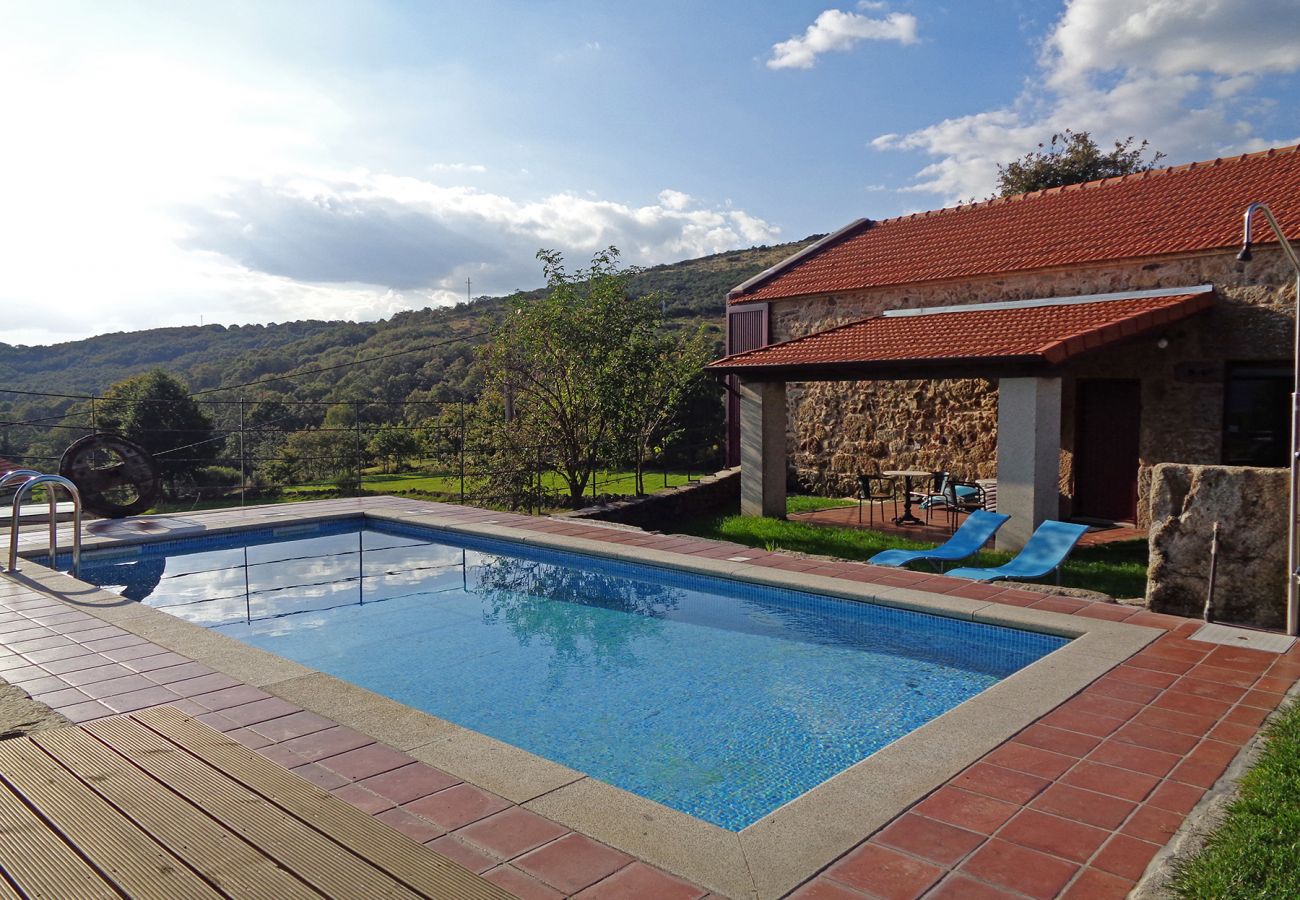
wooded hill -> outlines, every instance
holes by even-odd
[[[404,312],[376,322],[304,321],[267,325],[174,327],[110,334],[49,346],[13,346],[0,343],[0,387],[58,394],[99,395],[114,382],[159,366],[181,377],[193,391],[204,391],[317,368],[340,367],[210,396],[233,400],[243,394],[259,400],[359,401],[382,406],[403,401],[447,402],[474,397],[478,386],[474,348],[514,298],[483,297],[455,306]],[[663,293],[670,328],[706,323],[717,330],[720,350],[726,291],[809,244],[817,235],[801,241],[728,252],[646,269],[631,279],[633,294]],[[0,393],[0,431],[5,437],[3,449],[15,454],[44,437],[38,428],[3,428],[6,424],[62,414],[86,407],[85,401]],[[320,423],[324,407],[304,407],[298,427]],[[355,367],[342,364],[385,355],[389,357]],[[375,420],[394,418],[391,405],[386,412],[375,411]],[[525,297],[540,295],[541,290],[521,293]]]

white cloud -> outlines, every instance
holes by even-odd
[[[941,194],[947,203],[986,197],[995,187],[997,165],[1015,159],[1063,129],[1091,132],[1101,146],[1131,136],[1147,139],[1174,162],[1236,153],[1292,142],[1293,135],[1261,135],[1252,120],[1253,105],[1241,102],[1256,82],[1256,73],[1300,71],[1300,19],[1291,0],[1152,0],[1139,8],[1126,0],[1071,0],[1045,43],[1037,76],[1013,105],[948,119],[905,135],[884,134],[871,142],[878,149],[922,151],[934,160],[918,172],[911,190]]]
[[[862,40],[890,40],[905,44],[915,44],[917,20],[911,14],[891,13],[880,19],[834,9],[828,9],[820,13],[804,34],[773,45],[773,54],[766,64],[771,69],[791,68],[808,69],[814,66],[818,55],[833,51],[847,51]],[[863,8],[877,8],[874,4]]]
[[[442,173],[469,174],[482,174],[487,172],[487,167],[481,164],[457,163],[451,163],[439,162],[430,164],[428,168],[431,172]]]
[[[71,54],[0,34],[0,108],[7,128],[0,144],[0,243],[4,258],[0,310],[40,309],[40,318],[19,328],[11,315],[0,321],[0,341],[49,343],[103,332],[182,324],[263,322],[310,318],[374,319],[397,311],[463,301],[467,276],[477,296],[536,286],[543,280],[534,254],[540,247],[557,248],[577,261],[610,243],[619,246],[629,264],[657,264],[775,240],[779,229],[741,210],[708,208],[678,189],[629,202],[565,192],[525,196],[529,182],[514,165],[498,173],[479,163],[457,160],[451,147],[431,147],[428,156],[412,153],[406,172],[350,168],[357,124],[347,97],[277,70],[218,74],[180,56],[90,49]],[[495,176],[503,187],[495,192],[476,185]]]

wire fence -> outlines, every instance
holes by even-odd
[[[65,448],[79,438],[111,429],[126,404],[146,404],[159,415],[138,415],[128,437],[148,447],[162,470],[166,496],[164,510],[368,494],[398,494],[494,508],[519,508],[534,512],[637,494],[637,454],[608,448],[577,466],[590,472],[585,484],[561,463],[572,455],[556,444],[509,441],[509,448],[485,441],[473,421],[473,404],[467,401],[309,400],[270,398],[217,399],[206,393],[170,399],[124,399],[0,389],[0,402],[8,395],[24,397],[28,415],[14,416],[14,402],[0,406],[0,461],[49,472],[57,471]],[[653,438],[641,463],[641,486],[646,492],[694,480],[721,467],[723,430],[720,422],[691,428],[667,426]],[[204,414],[193,426],[177,427],[162,414],[183,404]],[[153,418],[171,427],[139,426]]]

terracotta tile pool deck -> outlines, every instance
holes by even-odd
[[[1124,897],[1209,788],[1215,784],[1300,677],[1300,644],[1281,655],[1188,640],[1201,622],[1119,606],[856,563],[812,560],[740,545],[382,497],[386,508],[429,509],[464,523],[480,522],[707,558],[748,561],[751,565],[1160,628],[1164,634],[912,805],[792,892],[802,898]],[[521,897],[606,897],[699,898],[706,890],[352,730],[82,611],[19,581],[0,577],[0,676],[78,723],[164,704],[185,711]],[[176,517],[216,527],[251,523],[248,512],[230,510]],[[316,502],[313,513],[349,514],[375,507],[381,498]],[[257,513],[292,519],[292,506]],[[102,532],[129,536],[127,525],[105,525]],[[134,534],[157,530],[143,522]]]

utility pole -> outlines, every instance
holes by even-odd
[[[467,288],[467,303],[471,302],[471,279],[467,277],[467,282],[466,280]]]

